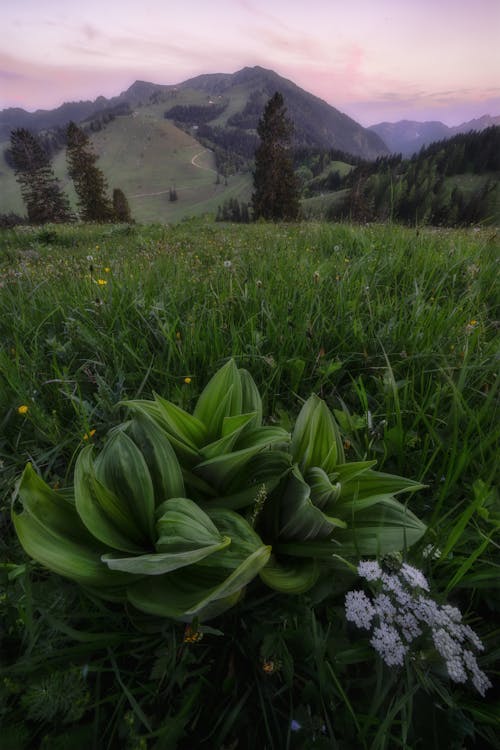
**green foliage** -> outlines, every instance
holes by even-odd
[[[91,443],[93,466],[104,450],[108,429],[126,423],[123,400],[155,402],[155,392],[191,415],[208,376],[230,358],[251,372],[262,399],[263,424],[292,432],[299,412],[312,392],[326,402],[340,428],[345,462],[364,465],[366,483],[371,471],[408,476],[427,486],[413,495],[409,507],[427,526],[426,535],[403,555],[433,582],[433,594],[460,608],[486,645],[480,665],[494,683],[498,672],[498,480],[497,273],[498,239],[491,230],[408,230],[401,227],[298,224],[232,226],[192,221],[173,226],[56,226],[2,231],[0,238],[0,414],[2,562],[0,699],[2,745],[15,747],[131,748],[254,747],[295,748],[323,746],[345,750],[419,747],[480,750],[497,747],[498,710],[494,690],[481,700],[465,687],[452,685],[436,664],[418,659],[403,670],[387,669],[346,625],[341,603],[346,589],[357,587],[347,567],[335,558],[311,588],[318,568],[294,551],[295,574],[280,576],[304,593],[278,593],[263,580],[265,571],[279,578],[282,568],[268,562],[237,603],[217,619],[186,632],[183,624],[105,599],[28,561],[13,532],[8,505],[26,461],[60,499],[70,496],[76,457]],[[21,702],[25,692],[48,676],[78,668],[91,698],[80,721],[62,725],[62,714],[35,721],[28,718]],[[257,483],[254,504],[233,512],[261,536],[271,493],[260,493]],[[335,495],[319,468],[303,476],[318,507]],[[178,474],[174,485],[153,484],[154,495],[181,493]],[[154,449],[143,437],[137,444],[144,457]],[[341,520],[338,499],[329,516]],[[115,551],[112,556],[130,559],[135,555]],[[336,526],[334,538],[349,531]],[[409,493],[396,495],[403,504]]]
[[[113,209],[115,220],[121,223],[130,223],[133,221],[131,215],[128,201],[123,191],[116,187],[113,191]]]
[[[25,551],[49,569],[74,580],[105,597],[128,599],[135,607],[153,615],[185,619],[209,619],[237,603],[245,586],[262,571],[262,580],[273,589],[286,593],[303,592],[317,583],[321,561],[327,574],[334,551],[344,554],[383,554],[411,546],[424,534],[425,526],[393,498],[394,493],[421,488],[417,483],[372,471],[371,464],[345,463],[339,429],[325,404],[313,395],[301,408],[287,453],[288,435],[282,428],[262,425],[262,401],[252,377],[231,360],[214,375],[199,397],[192,415],[157,395],[155,401],[128,401],[126,405],[139,416],[114,429],[96,460],[91,445],[82,450],[75,463],[74,500],[49,488],[27,465],[18,488],[23,512],[13,511],[14,526]],[[345,529],[340,541],[335,534],[337,528]]]
[[[293,162],[289,151],[293,129],[291,121],[287,119],[283,96],[277,91],[267,103],[257,128],[257,132],[260,138],[260,143],[255,153],[254,190],[252,201],[254,219],[293,220],[297,218],[299,210],[298,182],[293,169]]]
[[[101,170],[96,166],[97,156],[93,151],[88,137],[84,131],[72,122],[68,125],[67,134],[67,149],[66,153],[68,172],[73,181],[77,195],[80,214],[80,218],[84,221],[106,222],[115,220],[115,217],[112,204],[107,196],[107,183]]]
[[[20,184],[22,196],[25,203],[29,221],[35,224],[42,224],[48,222],[67,222],[72,219],[68,201],[61,188],[59,183],[54,174],[48,156],[37,137],[24,128],[12,131],[10,138],[10,155],[17,180]]]

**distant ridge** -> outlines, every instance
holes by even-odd
[[[483,115],[483,116],[463,123],[457,126],[450,127],[438,121],[421,122],[406,120],[399,121],[394,123],[384,122],[372,126],[368,129],[379,135],[392,153],[400,153],[404,156],[410,156],[431,143],[437,141],[451,138],[458,134],[473,131],[481,131],[489,127],[500,125],[500,116]]]
[[[39,110],[31,113],[16,107],[0,111],[0,140],[7,140],[12,129],[19,127],[25,127],[35,132],[64,126],[71,120],[82,122],[111,107],[127,104],[132,108],[171,99],[176,91],[186,92],[192,91],[205,96],[223,96],[231,100],[226,119],[222,118],[218,125],[236,127],[230,117],[235,115],[239,130],[255,133],[255,127],[260,113],[252,110],[250,120],[245,113],[260,94],[262,101],[278,90],[283,94],[289,117],[294,121],[296,145],[336,149],[369,159],[388,153],[387,147],[378,134],[367,129],[327,103],[271,70],[257,66],[244,68],[232,74],[204,74],[175,85],[164,85],[138,80],[116,97],[108,99],[102,96],[93,101],[68,102],[53,110]],[[242,127],[244,118],[249,121],[249,127]],[[238,111],[238,101],[242,107]]]

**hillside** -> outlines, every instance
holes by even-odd
[[[5,153],[9,146],[8,137],[14,127],[24,127],[38,133],[54,156],[54,169],[71,195],[72,189],[65,168],[64,127],[71,118],[86,129],[100,158],[99,164],[112,188],[120,187],[128,197],[134,218],[139,221],[169,221],[206,212],[215,213],[221,203],[230,198],[248,201],[251,194],[251,165],[257,141],[256,126],[266,103],[276,90],[281,91],[295,128],[294,143],[295,148],[335,149],[369,160],[388,153],[379,137],[326,103],[270,70],[256,67],[243,69],[234,74],[209,74],[190,79],[176,86],[164,86],[137,80],[129,89],[110,99],[100,97],[94,101],[67,103],[52,111],[39,110],[31,113],[16,109],[0,111],[0,213],[24,213],[19,188]],[[169,200],[171,187],[176,189],[178,199],[175,203]]]

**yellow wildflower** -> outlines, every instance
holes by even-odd
[[[28,411],[29,407],[27,405],[23,404],[18,407],[18,413],[21,415],[25,415]]]
[[[97,430],[93,429],[83,435],[83,440],[87,441],[91,438],[93,437]]]
[[[98,285],[103,286],[107,284],[107,280],[102,279],[98,279],[97,281]]]
[[[111,269],[110,267],[105,267],[104,270],[106,273],[110,273]]]
[[[192,377],[185,377],[184,379],[184,383],[186,384],[190,384],[192,379],[190,378]]]
[[[196,643],[202,640],[203,636],[203,633],[197,630],[192,630],[191,626],[187,625],[185,631],[183,641],[185,643],[191,644],[192,643]]]

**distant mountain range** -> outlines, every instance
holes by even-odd
[[[480,118],[474,119],[457,126],[449,127],[438,121],[420,122],[405,120],[393,123],[383,122],[372,126],[368,129],[377,134],[387,146],[391,153],[400,153],[404,156],[410,156],[431,143],[450,138],[458,134],[473,131],[481,131],[492,126],[500,126],[500,116],[485,115]]]

